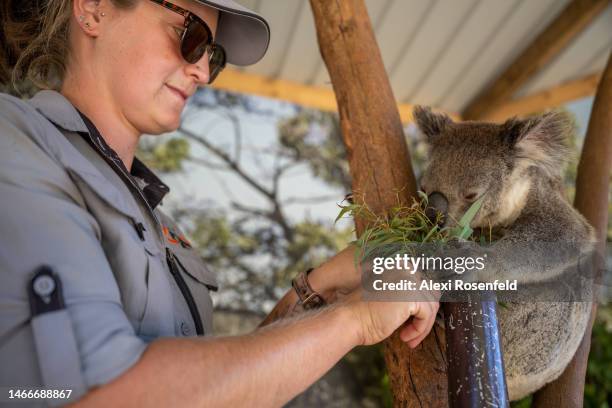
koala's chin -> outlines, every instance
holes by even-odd
[[[512,225],[520,216],[527,204],[529,193],[532,185],[532,181],[529,175],[524,171],[520,169],[515,169],[509,177],[501,192],[498,197],[494,198],[496,210],[480,217],[476,217],[472,225],[476,228],[499,227],[506,227]]]
[[[471,225],[475,228],[499,227],[497,238],[490,246],[492,275],[496,280],[515,279],[528,285],[559,280],[562,272],[577,269],[578,256],[569,255],[550,258],[551,245],[570,244],[577,246],[580,254],[592,253],[596,239],[593,230],[587,222],[566,200],[561,189],[561,176],[567,154],[566,139],[572,128],[570,119],[562,113],[550,113],[526,120],[512,119],[502,124],[475,122],[454,123],[447,115],[433,113],[429,108],[415,107],[414,118],[430,147],[430,164],[422,175],[432,191],[456,192],[450,196],[459,196],[457,185],[477,190],[486,186],[488,192],[480,212]],[[559,376],[571,360],[584,334],[591,312],[591,302],[556,302],[534,301],[530,303],[508,303],[507,307],[498,309],[506,376],[510,400],[516,400],[532,393]],[[517,243],[525,245],[529,249],[517,251]],[[449,203],[449,208],[456,208],[455,203]],[[478,181],[484,185],[474,185]]]

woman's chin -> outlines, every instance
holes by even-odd
[[[159,115],[157,120],[155,121],[159,130],[157,133],[165,133],[173,131],[177,129],[180,125],[180,119],[181,117],[180,112],[175,112],[172,110],[163,112],[163,113]]]

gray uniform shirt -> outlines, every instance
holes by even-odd
[[[216,290],[217,284],[214,276],[171,219],[160,211],[155,200],[147,199],[147,181],[122,172],[112,165],[114,154],[73,106],[59,92],[41,91],[28,102],[0,93],[0,293],[0,402],[6,401],[7,390],[38,387],[72,389],[72,400],[84,394],[89,388],[107,383],[135,364],[151,340],[163,336],[189,336],[212,333],[212,304],[208,290]],[[30,310],[28,292],[32,275],[42,265],[48,265],[60,278],[65,306],[64,310],[33,316]],[[57,405],[58,401],[48,400],[49,405]]]

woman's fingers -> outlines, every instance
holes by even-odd
[[[418,307],[411,319],[400,331],[400,338],[412,348],[416,347],[429,333],[435,321],[435,317],[440,304],[436,302],[419,302]]]

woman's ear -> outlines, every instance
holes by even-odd
[[[429,107],[415,106],[413,112],[413,116],[416,124],[426,137],[427,141],[432,141],[437,136],[445,131],[447,127],[453,123],[451,119],[445,114],[437,113],[433,113]]]
[[[73,0],[73,16],[76,18],[77,24],[83,31],[87,35],[95,37],[99,36],[99,27],[102,20],[106,14],[102,9],[106,1],[96,0]]]

